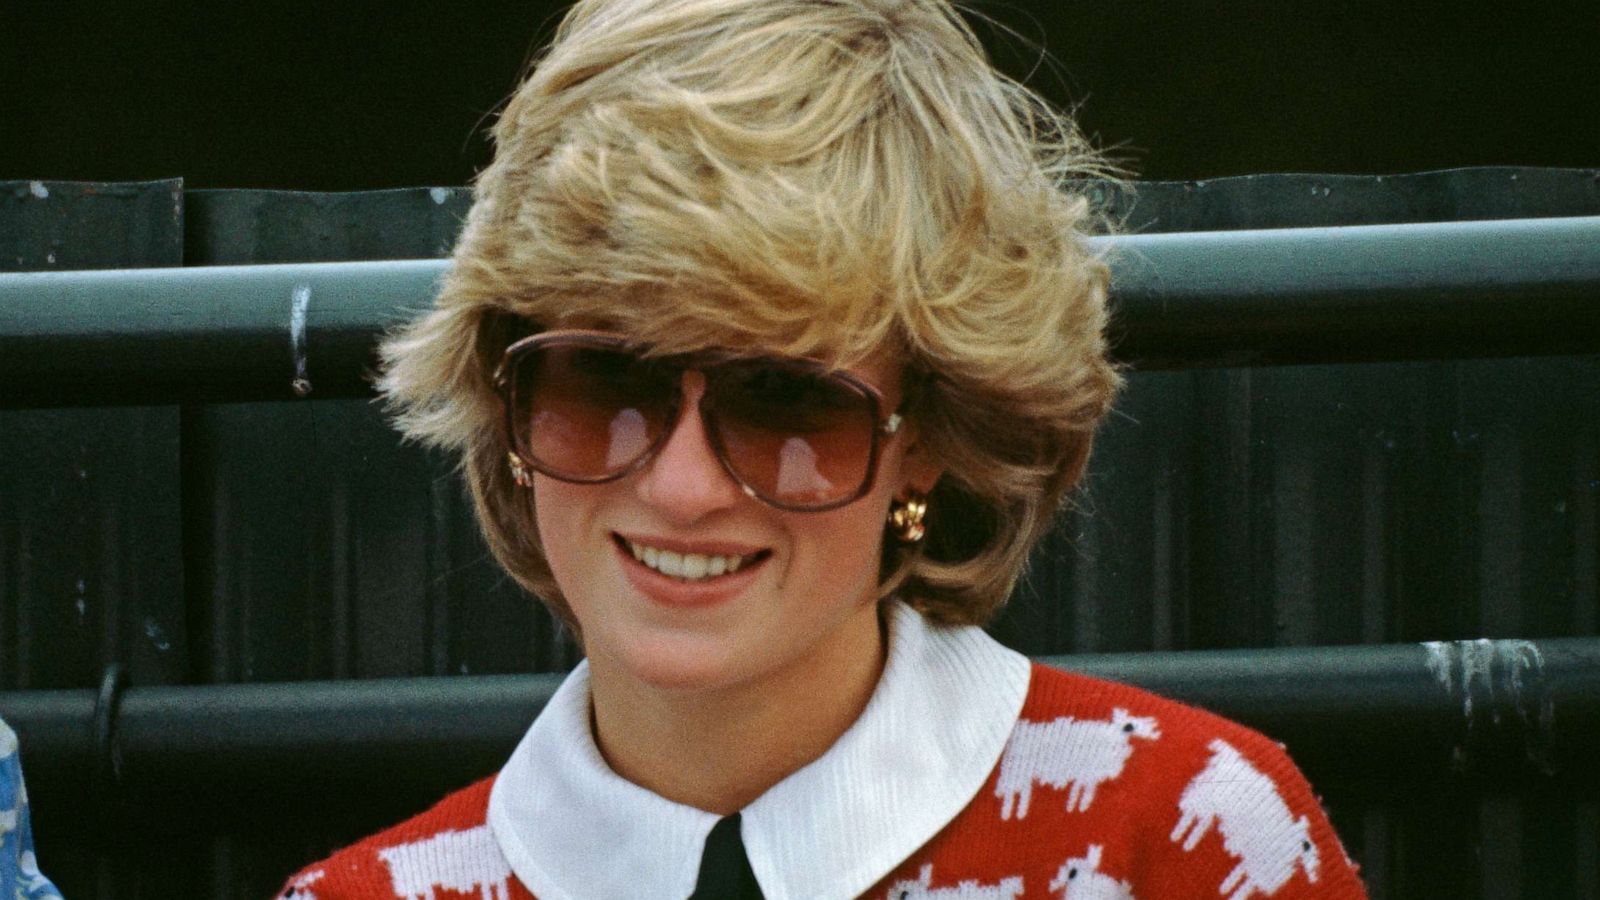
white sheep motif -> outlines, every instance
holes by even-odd
[[[460,831],[446,831],[425,839],[380,850],[378,855],[389,867],[394,894],[409,900],[436,900],[436,889],[443,888],[459,893],[470,893],[486,900],[505,900],[509,895],[510,867],[496,845],[488,825]]]
[[[1039,723],[1018,720],[1002,758],[994,794],[1002,800],[1001,819],[1026,818],[1035,782],[1068,791],[1066,811],[1088,811],[1101,784],[1120,775],[1133,751],[1133,739],[1156,740],[1161,736],[1156,719],[1130,715],[1126,709],[1116,708],[1110,720],[1077,720],[1070,716]]]
[[[931,888],[932,863],[921,866],[917,881],[902,880],[892,885],[887,896],[889,900],[1014,900],[1022,895],[1024,883],[1022,876],[1006,877],[996,884],[984,885],[975,880],[962,881],[952,887]]]
[[[316,894],[312,891],[311,886],[325,877],[325,871],[318,869],[304,874],[298,877],[291,882],[284,896],[289,900],[317,900]]]
[[[1084,856],[1071,858],[1065,861],[1049,886],[1050,891],[1059,893],[1059,900],[1136,900],[1131,887],[1127,882],[1115,879],[1098,871],[1103,851],[1103,845],[1090,845]]]
[[[1297,866],[1303,869],[1311,883],[1318,881],[1319,855],[1310,837],[1307,816],[1294,817],[1271,779],[1251,765],[1233,746],[1218,738],[1208,745],[1212,752],[1204,769],[1189,782],[1179,799],[1180,817],[1169,839],[1182,842],[1183,851],[1192,851],[1215,824],[1219,829],[1226,852],[1240,861],[1220,885],[1217,893],[1227,895],[1229,900],[1247,900],[1257,892],[1270,897],[1291,878]]]

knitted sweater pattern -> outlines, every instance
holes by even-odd
[[[1359,900],[1366,896],[1355,870],[1306,781],[1279,744],[1234,722],[1135,688],[1034,664],[1025,704],[1000,759],[981,790],[950,823],[863,896],[891,900],[1007,900],[1018,897],[1078,900]],[[347,848],[293,876],[280,895],[287,900],[388,900],[392,898],[531,900],[532,895],[514,875],[485,820],[493,777],[450,795],[430,810]]]

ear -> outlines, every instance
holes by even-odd
[[[906,487],[925,495],[929,493],[944,472],[943,468],[924,457],[914,457],[908,456],[903,463],[902,484]]]
[[[913,430],[907,436],[907,446],[901,461],[901,483],[896,495],[903,495],[907,489],[914,490],[925,495],[931,492],[934,485],[944,473],[944,468],[931,458]]]

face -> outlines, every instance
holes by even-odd
[[[683,690],[758,687],[763,679],[817,674],[819,684],[841,655],[877,649],[876,585],[884,529],[891,501],[909,486],[927,491],[938,472],[906,454],[912,439],[907,428],[886,440],[873,484],[864,498],[823,512],[783,512],[747,495],[719,464],[696,409],[705,384],[701,373],[690,371],[683,374],[685,410],[663,448],[647,465],[614,482],[578,485],[535,474],[536,519],[550,566],[581,628],[594,677],[618,676],[657,688]],[[896,367],[880,359],[850,371],[882,392],[889,410],[899,405],[901,387]]]

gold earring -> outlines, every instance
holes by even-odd
[[[927,509],[927,495],[913,489],[908,491],[905,499],[892,501],[889,520],[893,535],[903,543],[911,544],[922,540],[926,533],[925,520]]]
[[[522,488],[531,488],[533,484],[532,476],[523,460],[514,452],[508,452],[508,459],[511,472],[515,483]]]

